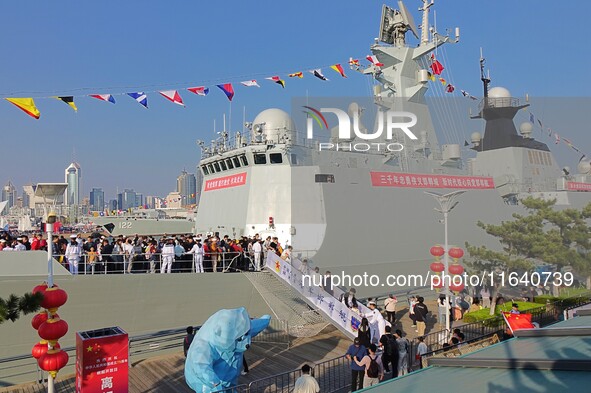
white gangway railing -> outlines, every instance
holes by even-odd
[[[292,255],[289,261],[284,260],[272,252],[267,252],[266,267],[279,278],[299,292],[309,304],[331,321],[333,325],[345,334],[352,339],[358,336],[357,330],[361,322],[362,316],[372,311],[358,301],[358,310],[348,308],[344,303],[339,300],[348,295],[341,288],[335,287],[332,290],[332,295],[323,288],[322,285],[313,285],[321,283],[321,275],[315,272],[305,264]],[[316,276],[316,281],[312,280]]]

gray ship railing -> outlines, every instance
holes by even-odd
[[[157,354],[173,353],[182,347],[187,327],[183,328],[163,330],[147,334],[129,337],[129,365]],[[39,368],[35,359],[29,354],[24,354],[0,359],[0,374],[2,378],[0,386],[8,381],[30,382],[34,380],[38,383],[44,383],[47,374]],[[288,349],[290,345],[289,326],[287,321],[272,319],[268,328],[252,339],[253,343],[261,343],[283,345]],[[76,346],[62,347],[70,357],[66,367],[74,367],[76,360]]]

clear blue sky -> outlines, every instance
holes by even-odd
[[[348,70],[349,78],[344,80],[326,66],[339,62],[345,66],[349,56],[364,58],[378,30],[382,1],[228,1],[125,1],[115,2],[0,2],[1,28],[0,97],[38,97],[161,90],[178,87],[187,106],[183,108],[170,103],[156,93],[148,94],[150,110],[144,109],[128,96],[116,96],[116,106],[87,97],[76,98],[78,114],[56,99],[35,99],[42,119],[34,120],[5,101],[0,102],[3,168],[0,184],[12,179],[21,194],[23,183],[61,181],[74,153],[82,167],[84,196],[94,187],[102,187],[111,199],[116,189],[132,188],[147,195],[165,195],[176,187],[176,177],[184,168],[193,173],[200,156],[194,140],[212,140],[214,118],[220,128],[222,114],[230,109],[227,99],[214,85],[226,82],[235,83],[232,130],[241,129],[243,106],[250,120],[266,107],[279,107],[289,111],[291,98],[306,95],[367,95],[367,78]],[[481,91],[478,70],[479,47],[484,47],[494,84],[508,87],[515,96],[562,97],[589,96],[588,16],[591,6],[590,1],[437,0],[435,6],[439,31],[460,25],[462,36],[461,44],[448,47],[446,68],[453,73],[455,85],[478,95]],[[309,69],[322,65],[331,82],[322,82],[308,75],[302,80],[288,80],[285,91],[263,77]],[[550,118],[550,108],[543,108],[544,122],[571,139],[580,147],[591,152],[588,129],[561,129],[562,121]],[[202,98],[180,89],[203,84],[210,86],[210,95]],[[561,145],[554,150],[574,166],[578,158]],[[260,89],[237,86],[239,80],[259,79]],[[405,0],[419,23],[418,0]]]

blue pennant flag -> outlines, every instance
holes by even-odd
[[[135,92],[131,93],[126,93],[131,97],[135,99],[135,100],[146,108],[148,108],[147,101],[147,95],[143,92]]]
[[[534,116],[530,111],[530,121],[533,125],[535,123],[535,119]]]

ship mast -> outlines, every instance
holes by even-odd
[[[428,44],[430,40],[429,39],[429,11],[430,7],[434,5],[434,0],[432,0],[429,4],[427,0],[422,0],[424,5],[418,10],[423,12],[422,16],[421,35],[421,45]]]
[[[480,61],[481,81],[483,82],[484,94],[483,96],[485,99],[488,98],[488,87],[491,81],[490,79],[490,75],[485,75],[485,73],[484,66],[486,61],[484,57],[483,56],[483,52],[481,47],[480,49],[480,58],[479,63]]]

